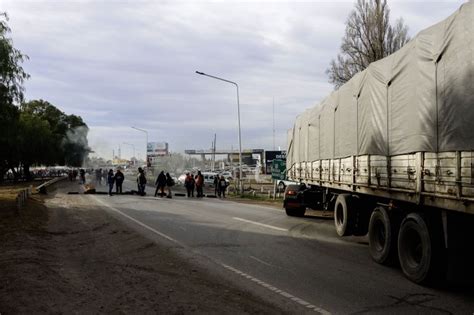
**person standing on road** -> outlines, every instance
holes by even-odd
[[[122,186],[124,179],[124,175],[119,168],[116,172],[115,175],[116,193],[118,194],[122,194]]]
[[[204,196],[203,194],[204,178],[200,171],[198,171],[198,172],[195,178],[196,178],[195,184],[196,186],[197,193],[197,197],[200,198]]]
[[[219,196],[220,198],[222,194],[222,197],[225,198],[225,194],[227,186],[227,183],[224,177],[225,176],[221,176],[218,182]]]
[[[217,196],[219,193],[219,175],[215,175],[214,178],[213,182],[215,193],[214,191],[214,195]]]
[[[167,198],[172,198],[172,194],[171,187],[174,186],[175,183],[173,179],[168,172],[167,174],[166,172],[166,184],[168,192]]]
[[[102,185],[102,169],[100,168],[101,169],[97,169],[95,172],[96,181],[97,185]]]
[[[184,186],[186,190],[187,194],[187,197],[190,197],[190,174],[188,173],[186,173],[184,182]]]
[[[115,179],[114,176],[113,170],[111,169],[110,169],[107,176],[107,181],[109,188],[109,196],[112,196],[112,192]]]
[[[108,174],[107,169],[105,169],[102,171],[102,175],[101,175],[104,181],[104,185],[107,185],[107,178]]]
[[[186,179],[185,180],[185,184],[187,191],[187,196],[190,197],[194,197],[195,182],[194,177],[192,173],[187,173]]]
[[[155,197],[157,196],[159,189],[160,191],[160,196],[163,197],[165,193],[164,194],[164,189],[166,185],[167,180],[164,171],[161,171],[156,180],[155,183],[156,188],[155,193]]]
[[[86,183],[85,178],[85,171],[84,169],[80,169],[79,173],[80,175],[80,182],[81,184],[85,184]]]
[[[144,196],[145,194],[145,189],[147,181],[146,178],[144,171],[140,166],[138,169],[139,175],[138,173],[137,179],[138,191],[139,195]]]

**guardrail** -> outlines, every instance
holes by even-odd
[[[18,210],[22,208],[26,202],[26,201],[31,194],[31,188],[24,188],[19,190],[16,198],[16,202],[17,208]]]
[[[36,187],[36,189],[39,193],[46,194],[47,192],[46,188],[51,185],[57,182],[69,178],[66,176],[62,176],[64,177],[58,177],[44,183]]]

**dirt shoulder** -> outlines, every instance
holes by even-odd
[[[105,212],[92,206],[84,196],[70,196],[60,193],[45,197],[34,195],[23,210],[2,209],[0,216],[0,239],[2,255],[0,259],[0,314],[23,313],[172,313],[176,314],[191,313],[282,313],[281,309],[269,304],[198,267],[191,264],[168,248],[160,246],[135,232]]]

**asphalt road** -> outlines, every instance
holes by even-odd
[[[474,314],[474,289],[432,289],[417,285],[406,280],[398,268],[381,266],[371,261],[365,238],[356,237],[340,239],[335,233],[332,220],[308,216],[301,218],[287,217],[282,209],[209,198],[201,199],[178,197],[172,199],[124,195],[120,196],[90,195],[90,199],[137,230],[159,242],[190,254],[197,263],[213,264],[219,273],[236,279],[248,289],[262,295],[262,291],[267,292],[267,298],[275,297],[275,301],[283,300],[294,307],[294,312],[311,311],[336,314],[363,313],[387,313]],[[127,181],[124,186],[125,190],[135,189],[135,184]],[[152,188],[148,187],[148,193],[152,195]]]

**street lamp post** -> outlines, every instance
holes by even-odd
[[[145,153],[146,165],[148,165],[148,153],[147,155],[148,149],[148,132],[146,130],[132,126],[131,128],[132,128],[139,131],[144,132],[146,134],[146,138]]]
[[[239,189],[241,194],[243,193],[242,180],[242,155],[241,136],[241,132],[240,113],[239,92],[239,87],[237,83],[232,81],[211,75],[198,71],[196,71],[197,74],[205,76],[222,81],[235,85],[237,92],[237,96],[238,118],[238,130],[239,152]]]
[[[136,160],[135,151],[135,145],[130,143],[123,142],[123,144],[127,145],[132,146],[133,150],[133,156]],[[135,165],[135,163],[132,164]]]

